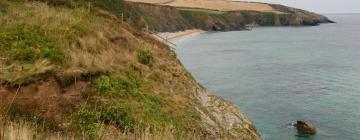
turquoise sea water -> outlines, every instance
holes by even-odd
[[[240,106],[241,110],[251,118],[265,140],[360,140],[360,14],[343,15],[327,15],[330,19],[335,20],[338,24],[325,24],[314,27],[266,27],[256,28],[251,31],[243,31],[207,33],[177,41],[176,51],[181,61],[197,80],[215,94],[233,102]],[[308,120],[314,123],[318,129],[318,134],[310,137],[298,137],[295,130],[286,125],[296,120]]]

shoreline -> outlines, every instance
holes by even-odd
[[[157,39],[163,42],[168,43],[172,43],[179,40],[189,37],[201,34],[206,32],[208,31],[196,29],[191,29],[193,30],[189,30],[174,32],[163,32],[156,34],[151,35],[153,36]]]

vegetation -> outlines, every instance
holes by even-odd
[[[130,86],[128,82],[125,81],[112,76],[101,76],[95,80],[95,87],[97,90],[99,92],[104,95],[111,96],[115,95],[120,96],[124,96],[129,90],[131,91],[132,89],[128,86]]]
[[[42,75],[56,71],[60,71],[66,65],[68,65],[71,58],[68,53],[72,46],[79,36],[90,33],[94,30],[102,28],[100,25],[105,25],[102,19],[92,14],[85,14],[83,10],[79,9],[70,10],[65,8],[51,8],[41,3],[36,3],[25,5],[20,2],[16,2],[2,1],[3,5],[7,5],[6,12],[2,13],[0,11],[0,26],[2,27],[0,30],[0,66],[2,69],[0,72],[0,83],[7,83],[16,84],[27,83],[42,77]]]
[[[61,133],[55,134],[40,127],[35,124],[24,121],[8,121],[0,117],[0,138],[6,140],[17,139],[15,140],[22,139],[20,140],[27,139],[35,139],[68,140],[91,139],[91,137],[84,135],[69,134]],[[149,128],[144,131],[134,130],[134,132],[119,132],[112,136],[108,136],[101,132],[94,135],[99,136],[99,139],[126,139],[149,140],[165,140],[163,139],[169,140],[173,139],[190,140],[198,140],[199,138],[195,136],[182,134],[181,136],[175,136],[174,128],[168,127],[157,131],[150,132]],[[101,128],[105,131],[111,131],[105,128]]]
[[[152,66],[154,62],[154,58],[151,52],[146,50],[140,50],[137,55],[138,59],[138,61],[142,64],[150,66]]]
[[[226,21],[228,16],[228,13],[224,12],[221,12],[209,10],[193,9],[185,9],[181,8],[183,9],[179,9],[179,12],[184,19],[186,19],[186,21],[192,25],[197,28],[202,28],[207,20],[213,18],[217,19],[220,21]]]
[[[259,13],[256,17],[257,23],[259,23],[261,25],[274,25],[275,23],[275,14],[271,12],[266,12],[262,13]]]
[[[196,13],[200,12],[210,14],[216,14],[220,15],[225,13],[225,12],[213,10],[202,9],[192,8],[176,8],[180,11],[181,11],[185,12],[183,11],[191,12],[196,12]]]
[[[100,94],[99,95],[93,94],[84,97],[87,98],[90,96],[100,96],[92,99],[102,98],[102,101],[90,100],[89,104],[79,108],[77,112],[73,114],[71,119],[73,124],[81,129],[81,130],[86,132],[88,136],[95,137],[95,135],[100,130],[99,126],[102,124],[112,125],[124,131],[132,132],[137,125],[137,130],[141,131],[149,127],[153,130],[172,126],[177,124],[175,119],[165,113],[163,109],[166,107],[167,101],[160,97],[143,93],[140,89],[142,79],[137,75],[126,72],[126,78],[124,79],[117,78],[116,76],[100,76],[94,80],[94,90]],[[92,102],[99,102],[96,107]]]
[[[73,113],[73,118],[72,123],[74,124],[81,129],[80,132],[85,132],[89,139],[94,139],[95,137],[97,127],[97,123],[98,117],[99,116],[98,112],[95,112],[86,108],[80,110],[74,114]]]
[[[251,24],[249,23],[253,22],[253,16],[252,16],[250,11],[241,11],[242,16],[244,20],[245,25],[246,24]]]
[[[56,41],[52,37],[48,36],[46,31],[41,29],[39,26],[28,27],[24,27],[24,25],[18,25],[11,27],[4,30],[4,29],[0,31],[0,49],[4,51],[2,51],[2,56],[9,57],[11,62],[17,62],[15,61],[24,62],[34,62],[39,59],[48,59],[55,63],[60,63],[64,57],[63,50],[58,46]]]
[[[7,116],[8,117],[12,119],[12,120],[21,119],[29,122],[36,123],[41,121],[38,115],[40,114],[36,111],[28,110],[23,109],[22,107],[15,104],[14,105],[10,105],[6,106],[3,110],[4,110]]]

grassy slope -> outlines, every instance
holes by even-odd
[[[0,17],[0,50],[0,62],[1,70],[0,75],[1,87],[0,98],[4,108],[2,114],[11,118],[19,118],[38,123],[47,123],[50,130],[60,130],[64,132],[72,132],[79,130],[91,138],[98,137],[101,130],[113,129],[117,132],[133,132],[147,130],[153,132],[167,128],[172,135],[178,137],[188,136],[183,133],[195,131],[194,135],[200,135],[202,130],[199,125],[199,116],[192,107],[197,103],[191,100],[192,92],[189,88],[196,83],[184,69],[176,58],[176,54],[166,46],[130,26],[126,23],[122,24],[109,13],[95,9],[90,10],[83,8],[49,7],[43,3],[33,2],[10,2],[2,1]],[[47,91],[54,91],[50,95],[43,93]],[[80,90],[76,87],[80,85],[85,85]],[[44,99],[51,103],[43,103]],[[26,97],[26,101],[21,100]]]

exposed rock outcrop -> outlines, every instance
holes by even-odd
[[[201,105],[195,109],[201,114],[201,126],[208,132],[211,139],[221,139],[225,136],[229,137],[233,139],[242,140],[258,140],[262,139],[255,126],[248,117],[241,113],[239,108],[231,103],[224,100],[218,97],[211,95],[207,90],[200,88],[196,88],[195,95]]]
[[[318,132],[317,131],[315,127],[312,123],[308,122],[301,121],[297,121],[293,126],[297,129],[298,133],[303,134],[314,135]]]

